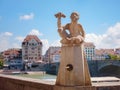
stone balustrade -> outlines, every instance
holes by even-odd
[[[0,75],[0,90],[53,90],[54,83],[46,81],[36,79],[28,78],[19,77],[7,75]]]
[[[15,76],[8,75],[4,75],[0,74],[0,90],[54,90],[55,84],[55,82],[53,81],[47,81],[38,79],[26,78]],[[120,90],[120,82],[115,83],[113,82],[110,83],[113,85],[105,84],[100,85],[99,83],[93,84],[93,87],[95,88],[91,88],[87,87],[88,88],[82,87],[76,87],[76,89],[74,90]]]

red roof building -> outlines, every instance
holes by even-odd
[[[2,54],[5,60],[9,60],[20,59],[21,57],[21,52],[20,54],[21,49],[17,49],[13,48],[14,49],[9,49],[3,52]]]
[[[42,60],[42,43],[40,39],[35,35],[27,35],[23,42],[22,43],[22,59],[26,61],[26,60],[32,62],[41,62]]]
[[[109,54],[114,55],[115,55],[115,50],[113,49],[96,49],[95,51],[95,55],[94,60],[106,60],[107,57],[108,59],[108,55],[111,55]]]

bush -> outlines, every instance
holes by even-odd
[[[4,67],[3,66],[3,61],[4,60],[0,59],[0,68]]]

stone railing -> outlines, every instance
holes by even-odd
[[[19,77],[7,75],[0,75],[0,90],[53,90],[54,82],[52,82],[40,80],[28,78]]]
[[[0,90],[54,90],[54,87],[56,87],[55,84],[55,82],[51,81],[46,81],[38,79],[26,78],[14,76],[8,75],[4,75],[0,74]],[[112,82],[111,81],[112,85],[104,84],[105,85],[100,85],[96,83],[95,85],[94,83],[92,87],[91,87],[87,86],[89,87],[82,86],[84,87],[80,87],[76,86],[78,87],[75,86],[76,89],[73,90],[120,90],[120,82],[116,83]],[[61,90],[60,88],[59,90]]]

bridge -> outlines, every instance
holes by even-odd
[[[91,60],[93,61],[88,61],[88,64],[91,76],[93,77],[100,76],[115,76],[120,77],[120,60]],[[47,63],[46,68],[47,73],[56,74],[57,74],[59,66],[59,63],[50,63],[52,64],[48,64]]]
[[[91,76],[120,76],[120,60],[96,60],[92,61],[88,61],[89,68]]]

